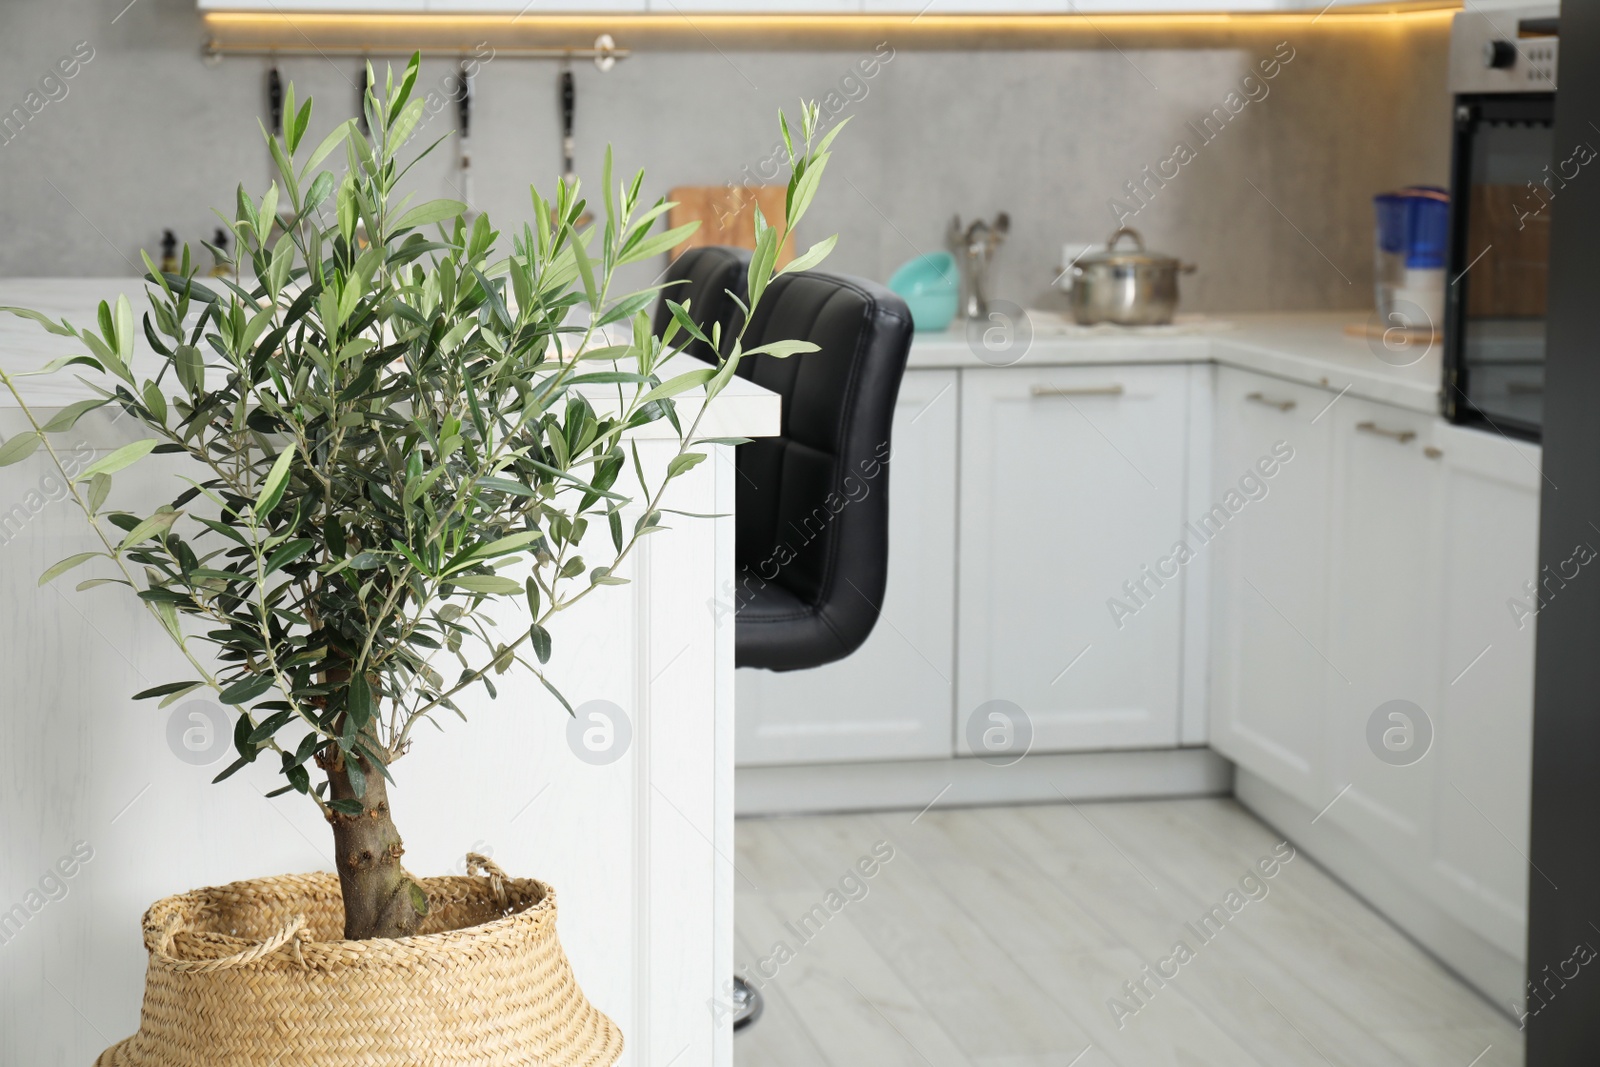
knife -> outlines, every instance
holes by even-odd
[[[470,65],[464,62],[459,69],[460,93],[458,104],[458,115],[459,123],[458,136],[459,164],[461,176],[461,199],[466,203],[468,214],[474,213],[472,186],[470,136],[474,89],[474,79]]]
[[[575,80],[569,65],[564,62],[559,81],[562,129],[562,146],[563,168],[561,181],[569,185],[577,181],[574,164],[575,148],[574,128],[575,124]],[[586,226],[592,221],[592,214],[586,211],[576,220],[576,227]]]

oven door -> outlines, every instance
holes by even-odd
[[[1541,432],[1545,349],[1545,326],[1550,220],[1562,186],[1552,138],[1554,94],[1457,96],[1452,185],[1452,219],[1446,307],[1444,413],[1453,422],[1482,425],[1515,436],[1537,440]]]

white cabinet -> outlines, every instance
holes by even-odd
[[[1433,820],[1426,771],[1418,760],[1437,710],[1440,619],[1440,465],[1432,437],[1436,417],[1347,397],[1332,409],[1335,457],[1331,563],[1334,594],[1327,646],[1329,703],[1325,737],[1329,791],[1317,808],[1329,802],[1339,790],[1349,790],[1327,816],[1378,851],[1401,857],[1425,846]],[[1394,700],[1422,709],[1419,714]],[[1368,726],[1377,714],[1379,727]]]
[[[1349,787],[1326,817],[1365,845],[1391,872],[1450,917],[1510,958],[1521,959],[1526,939],[1527,853],[1533,685],[1533,618],[1516,603],[1537,604],[1524,588],[1538,573],[1539,450],[1492,433],[1468,430],[1378,404],[1345,400],[1337,406],[1334,574],[1337,610],[1328,654],[1345,677],[1334,680],[1326,741],[1328,798]]]
[[[1328,713],[1328,677],[1335,676],[1324,656],[1330,613],[1328,534],[1332,419],[1326,414],[1331,393],[1226,367],[1217,369],[1215,439],[1211,484],[1216,505],[1227,511],[1226,494],[1232,490],[1239,511],[1208,537],[1212,581],[1210,721],[1212,746],[1301,801],[1319,808],[1325,801],[1321,754],[1323,729]]]
[[[1521,957],[1526,936],[1527,885],[1532,875],[1527,865],[1536,599],[1524,590],[1538,573],[1540,449],[1476,431],[1441,425],[1434,439],[1440,454],[1440,607],[1436,623],[1440,655],[1431,788],[1435,821],[1428,855],[1435,875],[1458,917],[1513,957]],[[1560,585],[1577,574],[1584,558],[1592,559],[1600,538],[1588,527],[1574,533],[1574,559],[1550,581],[1546,594],[1560,595]]]
[[[956,549],[955,545],[958,390],[957,371],[913,370],[904,374],[892,432],[893,453],[889,468],[890,518],[890,559],[887,590],[878,624],[862,648],[842,661],[812,670],[773,672],[750,669],[737,672],[737,759],[740,765],[831,762],[948,757],[952,754]]]
[[[1280,438],[1294,448],[1262,499],[1246,505],[1213,544],[1211,721],[1213,747],[1304,806],[1290,824],[1312,834],[1302,819],[1314,817],[1354,846],[1313,853],[1388,909],[1408,916],[1407,928],[1483,988],[1503,989],[1503,972],[1523,956],[1525,940],[1535,598],[1527,587],[1537,573],[1540,450],[1490,433],[1453,427],[1434,416],[1291,384],[1247,371],[1218,370],[1214,491],[1218,491]],[[1560,579],[1574,576],[1600,535],[1575,530],[1574,559]],[[1439,918],[1418,920],[1420,901]]]
[[[957,752],[972,753],[966,737],[968,722],[989,701],[1004,700],[1021,708],[1037,752],[1175,746],[1179,738],[1183,573],[1176,546],[1188,538],[1184,527],[1189,381],[1205,367],[1124,365],[1118,366],[963,370],[957,701]]]

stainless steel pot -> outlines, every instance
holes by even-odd
[[[1181,264],[1177,258],[1146,252],[1141,235],[1131,228],[1120,228],[1110,236],[1104,250],[1085,254],[1068,268],[1074,320],[1080,324],[1089,325],[1106,322],[1122,325],[1162,325],[1172,321],[1179,300],[1177,275],[1194,271],[1194,265]],[[1134,251],[1119,251],[1117,246],[1124,236],[1132,239]]]

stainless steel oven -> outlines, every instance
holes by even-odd
[[[1451,35],[1450,85],[1454,106],[1450,240],[1444,325],[1444,414],[1453,422],[1478,425],[1537,441],[1542,425],[1549,232],[1562,190],[1595,155],[1585,144],[1562,153],[1552,137],[1559,45],[1558,9],[1532,7],[1498,10],[1474,7],[1455,16]]]

